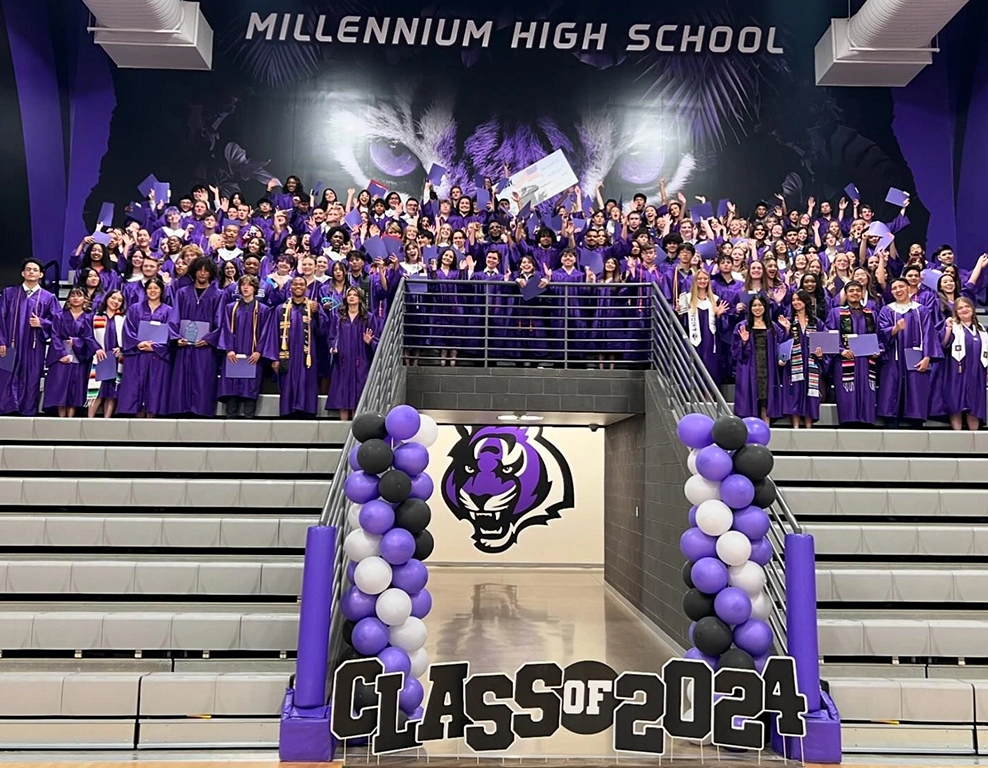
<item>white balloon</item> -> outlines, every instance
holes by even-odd
[[[423,621],[415,617],[410,617],[400,625],[390,627],[389,635],[391,645],[403,650],[410,654],[420,649],[424,646],[427,636],[427,629]]]
[[[351,529],[356,529],[360,527],[359,520],[359,513],[362,507],[360,504],[351,504],[348,510],[347,519],[348,524]]]
[[[355,562],[359,562],[369,557],[380,555],[380,546],[381,536],[369,534],[359,527],[347,534],[344,543],[344,550],[350,560]]]
[[[425,414],[420,414],[420,427],[416,434],[408,442],[420,443],[426,447],[430,447],[436,440],[438,436],[438,426],[433,418]]]
[[[691,449],[687,461],[687,465],[689,472],[693,475],[698,474],[696,463],[697,456],[699,451],[696,449]]]
[[[365,559],[358,563],[354,573],[354,582],[358,589],[367,594],[379,594],[385,591],[390,585],[392,577],[392,570],[390,565],[380,557],[373,556]]]
[[[730,530],[733,522],[733,514],[731,508],[718,499],[710,499],[699,504],[695,516],[697,527],[706,534],[712,536],[720,536]]]
[[[424,674],[428,667],[430,662],[429,656],[424,647],[423,647],[409,654],[411,664],[410,677],[417,678]]]
[[[411,616],[412,604],[409,595],[401,589],[395,588],[388,588],[379,595],[375,607],[377,616],[381,621],[390,626],[401,625]]]
[[[719,536],[716,545],[716,553],[723,562],[729,566],[741,566],[749,559],[751,552],[751,542],[745,535],[737,531],[729,531]]]
[[[763,568],[757,563],[749,560],[739,566],[730,566],[729,571],[729,585],[740,589],[753,598],[762,592],[766,583],[766,576]]]
[[[711,500],[719,499],[720,487],[720,483],[708,480],[700,475],[697,474],[690,477],[685,484],[685,495],[691,504],[698,505],[706,501]]]
[[[752,618],[767,620],[773,610],[773,604],[766,592],[763,592],[752,598]]]

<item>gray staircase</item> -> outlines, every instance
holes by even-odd
[[[306,529],[318,519],[350,425],[325,419],[297,422],[258,419],[253,421],[0,418],[0,748],[83,748],[106,749],[205,747],[275,747],[282,696],[293,671],[297,632],[297,607]]]
[[[804,528],[816,541],[821,670],[842,713],[845,751],[988,754],[988,432],[954,432],[950,430],[853,430],[818,428],[803,430],[776,428],[770,445],[777,458],[773,476]]]

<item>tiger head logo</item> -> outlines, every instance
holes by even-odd
[[[503,552],[516,543],[520,532],[531,525],[544,525],[560,517],[560,511],[574,507],[574,490],[571,470],[561,452],[544,437],[540,428],[492,427],[458,427],[460,438],[450,451],[450,462],[441,485],[444,500],[457,519],[470,521],[474,529],[473,539],[475,547],[482,552],[492,554]]]

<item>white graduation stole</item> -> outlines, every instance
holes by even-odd
[[[697,302],[697,309],[693,310],[690,306],[690,295],[684,292],[680,297],[680,311],[687,313],[689,338],[690,344],[695,347],[699,347],[702,342],[702,335],[699,317],[699,309],[707,310],[708,328],[715,341],[716,339],[716,330],[714,308],[709,299],[702,299]]]
[[[967,332],[962,323],[956,323],[952,329],[953,336],[951,356],[958,364],[962,363],[966,356],[966,350]],[[977,330],[981,343],[981,357],[980,361],[983,367],[988,368],[988,334],[983,330]]]

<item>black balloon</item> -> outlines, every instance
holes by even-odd
[[[684,582],[689,589],[693,589],[695,586],[692,579],[691,572],[693,563],[687,560],[682,567],[682,577]]]
[[[725,669],[756,670],[756,665],[754,659],[749,653],[737,648],[731,648],[722,654],[717,665],[717,669]]]
[[[742,419],[732,416],[722,416],[715,421],[712,430],[712,435],[715,443],[724,450],[737,450],[746,444],[748,437],[747,427]]]
[[[424,530],[415,535],[415,551],[413,557],[421,561],[425,561],[432,553],[434,549],[434,538],[429,531]]]
[[[352,646],[352,634],[355,626],[355,622],[348,620],[344,620],[342,627],[342,636],[343,640],[348,646]]]
[[[713,657],[718,657],[730,648],[733,640],[732,631],[727,624],[715,616],[707,616],[698,620],[694,629],[693,640],[695,647],[704,654]]]
[[[382,498],[391,503],[399,503],[406,500],[411,491],[411,481],[408,475],[402,471],[393,469],[386,472],[381,476],[379,484],[379,493]]]
[[[705,594],[692,587],[688,592],[685,593],[682,601],[684,613],[693,621],[697,621],[715,614],[714,603],[714,596]]]
[[[767,508],[777,500],[777,490],[773,481],[769,478],[765,478],[754,483],[755,494],[751,505],[763,508]]]
[[[387,437],[387,429],[385,423],[385,415],[375,412],[365,412],[357,416],[353,421],[351,425],[351,432],[356,440],[362,443],[372,439],[383,439]]]
[[[766,478],[771,472],[774,465],[774,459],[772,453],[767,447],[756,444],[750,444],[738,449],[733,457],[733,473],[742,475],[753,482]]]
[[[425,529],[431,521],[431,510],[427,503],[421,499],[411,498],[401,503],[395,510],[395,526],[407,530],[414,535]]]
[[[373,438],[361,444],[357,453],[357,463],[364,472],[376,475],[386,471],[391,466],[394,454],[391,448],[384,440]]]
[[[364,658],[361,654],[351,647],[345,645],[338,658],[337,667],[343,664],[344,662]]]

